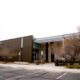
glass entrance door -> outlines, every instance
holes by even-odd
[[[39,44],[37,43],[33,43],[33,47],[32,54],[32,60],[34,63],[35,60],[39,60]]]

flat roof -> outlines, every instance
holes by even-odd
[[[55,42],[64,40],[64,38],[69,38],[73,35],[80,35],[80,32],[76,32],[78,33],[73,33],[60,35],[47,37],[41,38],[34,38],[33,36],[33,41],[37,43],[42,43]],[[33,35],[27,35],[29,36],[24,36],[13,38],[2,40],[0,40],[0,44],[1,42],[2,41],[9,40],[19,38],[31,36]]]
[[[64,38],[68,38],[73,35],[79,35],[79,32],[75,33],[73,33],[61,35],[53,36],[41,38],[36,38],[35,37],[34,42],[39,43],[44,43],[51,42],[55,42],[64,40]]]

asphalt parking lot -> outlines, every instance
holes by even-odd
[[[0,67],[0,80],[80,80],[80,73],[75,73],[61,72],[52,72],[40,70],[30,70],[18,68],[20,69],[17,68],[5,67]]]

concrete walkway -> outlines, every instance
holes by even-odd
[[[49,63],[37,65],[36,64],[24,63],[9,63],[5,64],[0,64],[1,67],[7,67],[18,68],[32,70],[41,70],[53,72],[69,72],[76,73],[80,73],[80,69],[69,69],[63,66],[55,66],[54,63]]]

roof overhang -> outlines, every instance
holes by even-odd
[[[35,37],[34,42],[38,43],[42,43],[55,42],[64,40],[64,38],[69,38],[73,35],[79,35],[79,33],[70,33],[72,34],[67,34],[55,36],[48,37],[42,38],[36,38]]]

